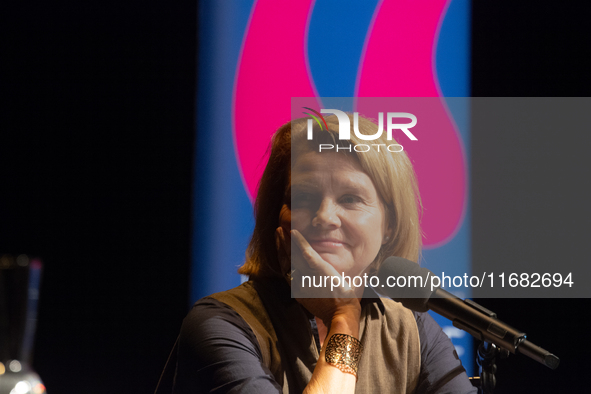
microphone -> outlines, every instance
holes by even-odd
[[[526,340],[526,334],[498,320],[495,313],[468,299],[463,300],[439,287],[432,290],[429,281],[429,277],[436,276],[430,271],[409,260],[399,257],[389,257],[382,264],[378,273],[380,283],[392,283],[392,278],[406,277],[405,283],[410,285],[406,287],[384,286],[378,290],[395,301],[401,302],[406,308],[419,312],[425,312],[430,309],[452,321],[453,326],[466,331],[479,340],[492,343],[514,354],[518,353],[523,354],[543,364],[552,369],[556,369],[560,361],[558,357]],[[414,286],[410,286],[411,280]]]

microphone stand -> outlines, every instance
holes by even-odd
[[[493,394],[496,383],[496,378],[495,374],[497,370],[496,362],[498,356],[502,359],[509,357],[509,351],[498,347],[492,343],[484,341],[479,344],[476,360],[479,366],[479,377],[470,379],[473,386],[478,387],[478,394]]]

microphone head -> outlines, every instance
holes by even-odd
[[[416,263],[401,257],[393,256],[386,259],[382,264],[378,272],[378,277],[380,281],[380,287],[375,290],[403,304],[407,308],[419,312],[424,312],[428,311],[427,303],[432,294],[430,277],[435,276],[431,271],[425,268],[421,267]]]

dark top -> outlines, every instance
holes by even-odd
[[[197,302],[185,320],[181,330],[178,353],[178,359],[174,394],[204,393],[281,393],[282,389],[262,361],[262,355],[255,335],[247,323],[233,309],[218,301],[208,297]],[[477,393],[476,389],[470,384],[465,371],[450,340],[428,313],[414,313],[419,333],[421,348],[421,369],[416,394]],[[320,348],[317,327],[313,318],[310,323],[318,348]]]

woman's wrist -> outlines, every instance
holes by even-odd
[[[335,368],[339,369],[342,373],[351,374],[357,377],[357,370],[363,350],[359,336],[360,308],[350,307],[335,314],[332,319],[328,334],[324,342],[321,356],[325,362]]]
[[[325,361],[329,364],[339,369],[341,372],[351,374],[357,378],[357,374],[360,360],[363,352],[363,346],[359,340],[355,336],[340,333],[336,333],[331,335],[325,347],[324,352]]]
[[[360,306],[351,305],[345,308],[339,308],[331,318],[328,328],[329,334],[338,333],[350,335],[356,338],[359,336],[359,325],[361,310]]]

